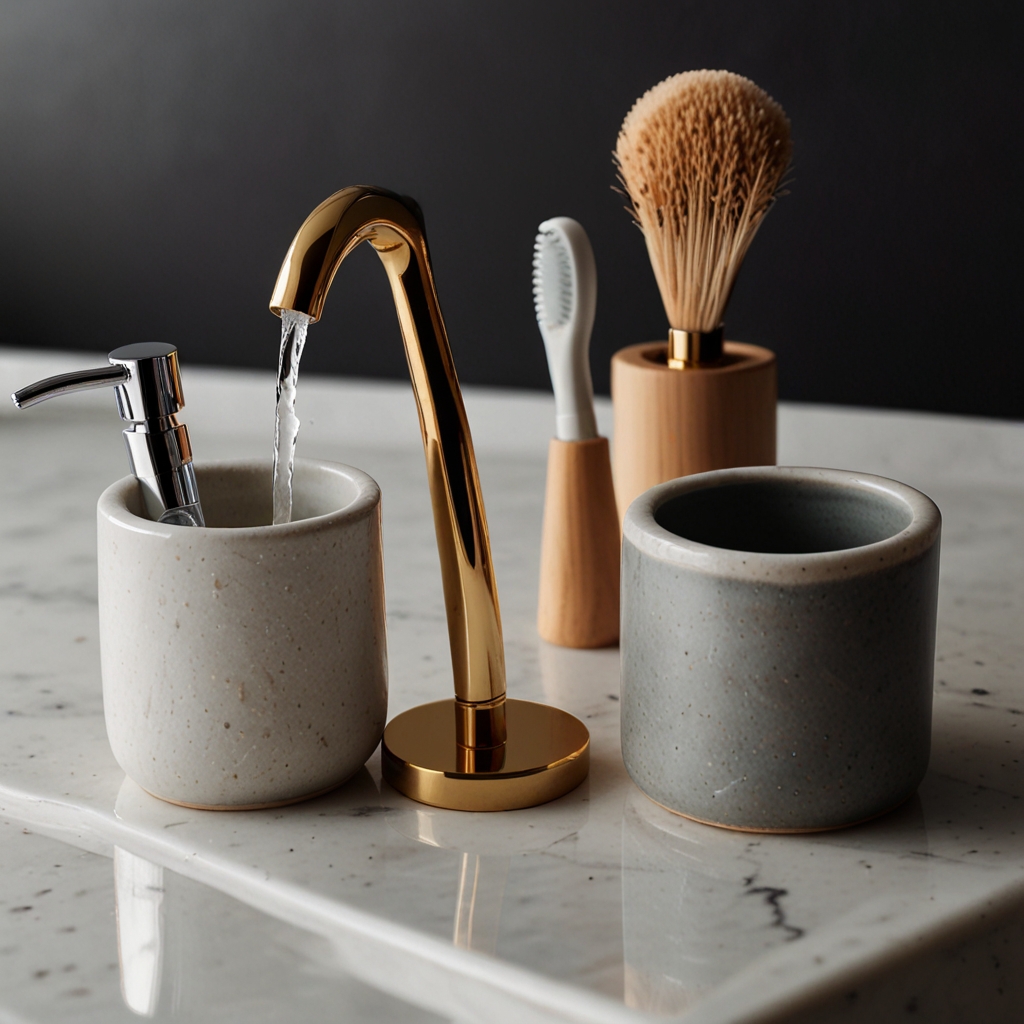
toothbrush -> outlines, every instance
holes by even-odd
[[[548,364],[556,402],[556,438],[565,441],[588,440],[597,436],[589,358],[590,337],[595,317],[597,289],[595,260],[587,234],[577,221],[566,217],[557,217],[543,222],[539,227],[534,246],[533,289],[537,322],[545,344]]]
[[[589,342],[595,316],[597,287],[595,262],[589,239],[579,222],[560,216],[540,224],[534,247],[533,288],[537,321],[545,346],[556,406],[555,437],[550,441],[541,551],[538,630],[543,639],[562,646],[580,648],[608,646],[617,642],[619,625],[619,567],[620,537],[607,439],[598,435],[593,405],[593,392],[589,364]]]

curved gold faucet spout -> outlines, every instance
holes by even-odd
[[[460,745],[492,749],[505,742],[505,669],[499,607],[483,503],[471,437],[433,279],[421,213],[415,201],[375,187],[355,186],[337,192],[314,210],[296,234],[279,273],[269,308],[276,314],[289,309],[319,320],[333,277],[345,257],[362,242],[369,242],[379,255],[391,284],[420,418],[446,602],[456,700],[457,729]]]

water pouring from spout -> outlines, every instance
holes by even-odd
[[[273,524],[291,523],[292,514],[292,489],[295,451],[300,421],[295,411],[295,403],[299,366],[311,316],[291,310],[283,310],[281,314],[281,338],[278,373],[273,476]]]

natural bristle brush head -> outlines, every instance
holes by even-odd
[[[622,124],[613,158],[633,216],[643,233],[670,326],[680,331],[713,332],[720,326],[741,263],[757,231],[777,196],[792,155],[790,124],[781,106],[749,79],[729,72],[703,70],[680,73],[661,82],[637,100]]]

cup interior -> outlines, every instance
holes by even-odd
[[[807,554],[855,548],[890,539],[911,525],[914,511],[896,495],[823,480],[802,480],[782,477],[768,480],[740,481],[688,491],[668,499],[654,511],[654,519],[663,529],[694,542],[718,548],[756,553]]]
[[[212,528],[241,528],[270,526],[273,518],[272,463],[268,462],[196,464],[196,475],[206,526]],[[346,474],[343,467],[332,467],[297,459],[293,480],[293,502],[292,523],[331,514],[348,507],[360,497],[359,483]],[[129,512],[148,519],[140,490],[136,486],[124,495]]]
[[[253,527],[271,525],[273,518],[273,486],[272,465],[268,462],[257,466],[249,465],[205,467],[196,465],[197,482],[207,526],[215,528]],[[342,473],[326,471],[323,467],[296,460],[293,482],[292,522],[331,514],[351,504],[358,497],[358,488],[354,481]]]

